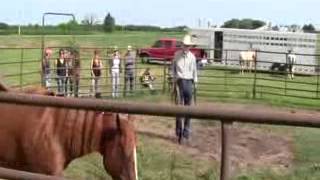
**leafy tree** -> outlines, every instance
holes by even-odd
[[[306,25],[308,24],[304,25],[302,29],[303,29],[304,32],[308,32],[312,33],[315,32],[315,27],[311,24]]]
[[[225,22],[223,26],[221,27],[226,28],[239,28],[239,26],[240,20],[236,19],[232,19],[230,20]]]
[[[0,29],[8,29],[9,27],[9,25],[5,23],[1,22],[0,23]]]
[[[113,32],[115,28],[115,19],[110,15],[112,14],[108,13],[104,20],[104,31],[107,32]]]
[[[229,28],[246,29],[256,29],[260,27],[265,25],[266,23],[262,21],[258,20],[250,19],[241,19],[243,20],[236,19],[232,19],[230,20],[225,22],[223,26],[221,27],[225,28]]]

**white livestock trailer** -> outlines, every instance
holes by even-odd
[[[215,63],[221,63],[228,66],[235,66],[239,67],[239,55],[240,51],[252,49],[257,49],[260,51],[257,55],[257,70],[272,70],[272,68],[278,64],[285,64],[287,61],[287,52],[291,49],[295,55],[296,53],[296,72],[303,74],[315,74],[318,70],[319,57],[315,56],[317,49],[317,44],[319,43],[317,34],[296,32],[285,32],[261,30],[248,30],[225,28],[209,28],[205,29],[190,29],[189,33],[195,37],[197,45],[207,48],[209,52],[209,59],[213,59]]]

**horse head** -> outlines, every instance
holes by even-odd
[[[133,121],[130,116],[122,117],[124,116],[116,113],[115,121],[111,124],[105,125],[101,147],[101,152],[103,156],[103,160],[104,166],[107,172],[111,175],[114,180],[138,180],[137,171],[136,145],[136,140],[134,128]],[[105,122],[110,122],[110,120],[108,121],[104,119]],[[106,118],[111,116],[103,116]]]

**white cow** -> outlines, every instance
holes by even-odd
[[[244,74],[245,71],[251,72],[252,69],[256,62],[256,51],[252,51],[248,50],[250,51],[244,51],[240,52],[240,53],[239,57],[241,74]]]
[[[289,50],[289,54],[287,56],[287,60],[286,64],[287,62],[286,66],[288,77],[292,79],[294,78],[294,74],[295,68],[294,64],[296,63],[296,55],[291,53]]]

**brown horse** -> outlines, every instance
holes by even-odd
[[[48,107],[37,107],[4,103],[0,103],[0,165],[5,167],[50,175],[62,176],[64,170],[72,160],[93,152],[100,152],[103,157],[103,163],[106,170],[114,180],[137,180],[136,142],[135,137],[135,133],[131,116],[114,113],[99,112],[86,110],[79,110]],[[35,93],[46,95],[45,91],[40,91],[36,90]],[[3,88],[0,88],[1,91],[7,91]]]

